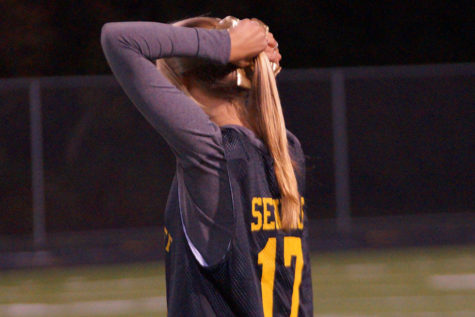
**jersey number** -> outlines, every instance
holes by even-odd
[[[265,317],[273,317],[273,294],[276,260],[276,251],[277,247],[276,242],[276,238],[269,238],[265,246],[258,255],[258,264],[262,266],[261,288],[262,292],[263,309]],[[295,265],[295,270],[290,317],[297,317],[299,305],[299,289],[302,279],[303,259],[301,239],[297,237],[288,236],[284,238],[284,265],[290,268],[292,256],[296,258]]]

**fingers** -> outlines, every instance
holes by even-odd
[[[270,31],[267,35],[267,38],[268,46],[273,47],[278,47],[278,44],[273,35]]]
[[[267,45],[267,30],[255,19],[249,20],[251,19],[243,19],[245,20],[240,20],[245,23],[248,28],[248,30],[249,34],[253,34],[254,35],[254,39],[259,42],[261,46],[261,50],[264,50]]]
[[[231,40],[231,49],[229,62],[239,65],[244,61],[248,64],[250,59],[256,56],[261,52],[265,52],[271,62],[278,65],[282,57],[278,48],[278,43],[274,37],[273,34],[268,31],[268,27],[257,19],[244,19],[239,21],[236,25],[228,29]]]
[[[282,58],[282,55],[280,53],[276,52],[271,55],[273,56],[269,58],[270,61],[279,65],[280,62]]]
[[[268,44],[265,50],[265,52],[271,62],[278,64],[282,58],[278,48],[278,43],[273,36],[273,34],[269,32],[267,36],[268,42]]]
[[[242,60],[247,60],[256,56],[260,53],[265,50],[267,46],[266,31],[259,23],[248,19],[244,19],[239,21],[234,27],[228,29],[231,40],[231,52],[229,61],[233,63],[237,63]]]
[[[269,33],[269,28],[259,20],[255,18],[251,18],[253,19],[243,19],[250,22],[255,27],[253,28],[257,28],[257,32],[263,34],[266,42],[266,46],[269,45],[269,40],[271,39],[267,36],[271,33]]]
[[[278,50],[276,49],[269,49],[271,50],[266,50],[265,52],[269,59],[269,61],[274,63],[279,64],[282,58],[282,56]]]

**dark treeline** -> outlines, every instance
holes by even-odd
[[[3,17],[0,22],[0,34],[2,41],[2,49],[0,53],[0,77],[67,75],[109,73],[108,69],[99,44],[100,27],[107,21],[144,20],[166,22],[203,14],[221,17],[232,15],[242,18],[257,17],[269,24],[280,44],[284,67],[294,68],[366,65],[471,62],[474,55],[471,36],[471,1],[346,1],[255,1],[243,0],[238,2],[224,1],[161,1],[127,0],[122,1],[66,0],[61,1],[3,0],[0,5]]]

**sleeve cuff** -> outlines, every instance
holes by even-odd
[[[200,57],[206,58],[221,64],[227,64],[229,61],[231,45],[230,40],[229,32],[226,30],[212,30],[201,28],[196,28],[198,39],[198,50],[197,55]]]

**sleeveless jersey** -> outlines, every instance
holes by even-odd
[[[287,233],[280,229],[280,196],[271,157],[265,147],[256,145],[244,127],[225,126],[221,129],[229,182],[220,186],[220,193],[228,194],[232,201],[219,212],[221,217],[210,219],[198,219],[199,211],[190,213],[186,200],[187,196],[182,194],[179,183],[180,172],[174,177],[165,214],[165,239],[167,282],[167,303],[169,316],[255,316],[259,317],[282,316],[313,316],[311,266],[307,240],[308,234],[304,196],[305,169],[304,156],[297,138],[288,132],[290,155],[297,165],[296,172],[302,205],[298,228]],[[220,244],[222,232],[230,236],[223,248]],[[198,230],[193,229],[193,224],[200,223]],[[200,241],[208,241],[206,246],[201,246]],[[214,259],[210,265],[205,259]]]

